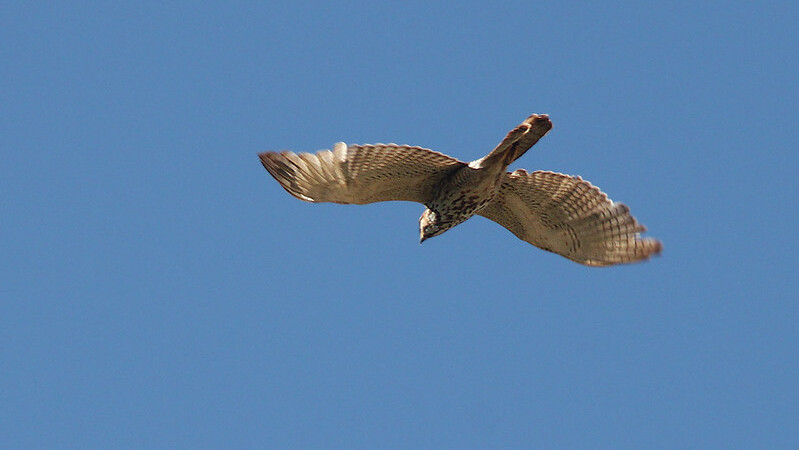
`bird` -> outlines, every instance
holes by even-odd
[[[258,153],[262,164],[290,195],[307,202],[330,202],[342,204],[365,204],[384,201],[409,201],[421,203],[426,207],[419,220],[420,243],[439,235],[476,215],[492,220],[530,244],[587,266],[606,266],[644,261],[662,252],[662,242],[640,235],[647,230],[632,215],[625,204],[612,201],[598,188],[580,177],[549,171],[528,172],[522,168],[508,173],[508,166],[522,156],[553,127],[548,114],[532,114],[516,127],[486,156],[468,163],[432,150],[416,146],[391,144],[349,145],[338,141],[331,150],[323,150],[313,154],[287,151]]]

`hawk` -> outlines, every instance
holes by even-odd
[[[612,201],[598,188],[581,178],[548,171],[528,172],[522,169],[506,173],[508,165],[520,157],[552,128],[548,115],[533,114],[508,133],[496,148],[484,157],[468,163],[425,148],[397,144],[347,145],[341,142],[334,144],[333,149],[315,153],[267,152],[259,154],[262,164],[287,192],[302,201],[359,204],[397,200],[419,202],[427,207],[419,219],[420,242],[443,233],[477,214],[500,224],[521,239],[535,246],[589,266],[605,266],[646,260],[663,250],[659,240],[639,236],[646,230],[631,214],[626,205]]]

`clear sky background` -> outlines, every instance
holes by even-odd
[[[402,2],[3,2],[0,19],[0,448],[799,448],[799,181],[799,88],[799,7],[795,2],[687,1],[655,2]],[[595,270],[534,248],[487,219],[475,218],[419,246],[419,204],[396,202],[358,206],[303,203],[291,197],[264,170],[255,154],[267,150],[316,151],[341,140],[351,143],[392,142],[425,146],[469,161],[484,155],[514,126],[531,113],[549,113],[555,128],[512,167],[580,174],[626,205],[664,246],[663,256],[643,264]]]

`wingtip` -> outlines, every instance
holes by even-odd
[[[662,241],[656,239],[650,238],[649,240],[651,244],[652,248],[650,254],[650,255],[655,256],[660,256],[663,250],[663,246]]]
[[[269,170],[273,152],[259,152],[258,155],[259,159],[264,167],[268,170]]]

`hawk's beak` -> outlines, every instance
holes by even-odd
[[[426,239],[426,238],[423,234],[420,238],[420,244],[422,244]]]

